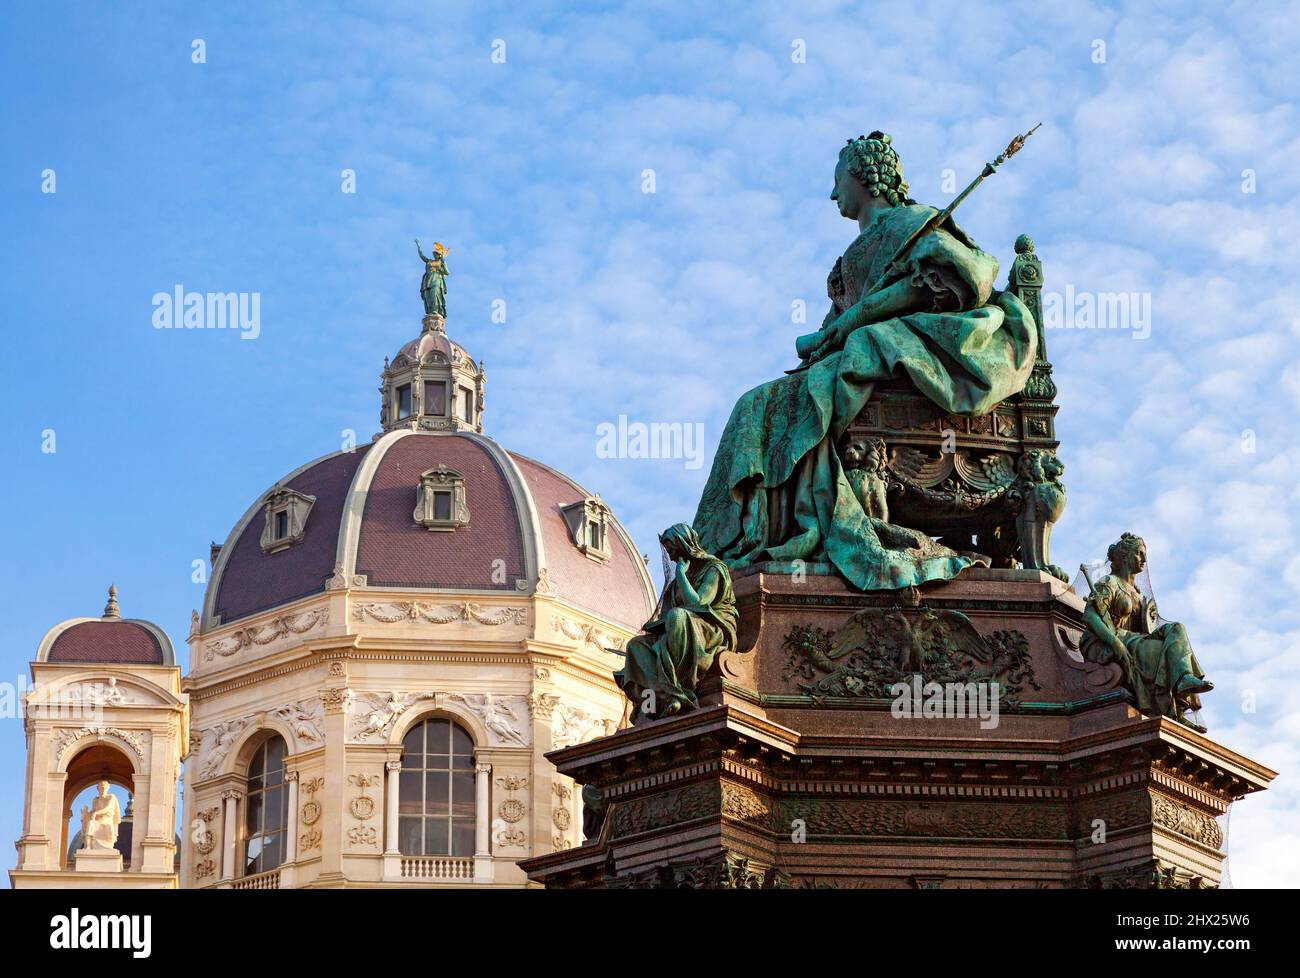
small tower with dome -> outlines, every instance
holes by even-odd
[[[123,618],[115,585],[101,617],[68,618],[46,632],[30,665],[33,685],[23,702],[28,761],[23,810],[23,834],[17,842],[18,864],[9,874],[13,888],[175,888],[177,884],[176,790],[184,744],[188,741],[189,706],[169,638],[161,627],[147,620]]]

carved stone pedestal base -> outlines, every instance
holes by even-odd
[[[97,849],[93,850],[82,849],[74,852],[74,864],[76,872],[108,873],[121,872],[123,868],[123,859],[121,853],[116,850]]]
[[[1274,773],[1171,720],[1138,715],[1108,668],[1084,663],[1075,650],[1082,603],[1057,580],[1039,572],[985,570],[912,595],[854,593],[833,578],[739,577],[735,585],[742,618],[740,651],[724,657],[698,711],[635,727],[548,755],[562,774],[599,787],[605,809],[597,838],[582,846],[522,862],[531,879],[549,886],[977,888],[1006,887],[1217,886],[1223,857],[1218,821],[1232,801],[1265,787]],[[997,683],[997,709],[956,716],[937,708],[902,715],[888,686],[919,667],[910,689],[946,683],[977,691]]]

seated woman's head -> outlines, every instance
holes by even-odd
[[[1136,574],[1142,570],[1146,562],[1146,551],[1144,539],[1126,531],[1120,539],[1108,548],[1107,556],[1114,574]]]
[[[874,130],[870,135],[850,139],[840,152],[835,172],[835,183],[831,198],[836,201],[842,216],[856,221],[864,207],[874,206],[873,201],[878,200],[892,207],[911,202],[907,195],[909,187],[904,178],[902,164],[896,151],[892,148],[890,135]]]

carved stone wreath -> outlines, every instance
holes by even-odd
[[[501,818],[510,823],[518,823],[526,814],[527,808],[521,801],[511,798],[502,802],[498,812]]]

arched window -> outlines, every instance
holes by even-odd
[[[252,875],[277,868],[284,860],[288,814],[288,792],[285,780],[285,766],[286,744],[277,734],[264,742],[256,750],[248,766],[245,818],[246,839],[244,875]]]
[[[399,790],[399,849],[403,855],[436,855],[473,856],[475,849],[475,768],[472,739],[464,729],[445,719],[429,719],[414,726],[404,737]]]

